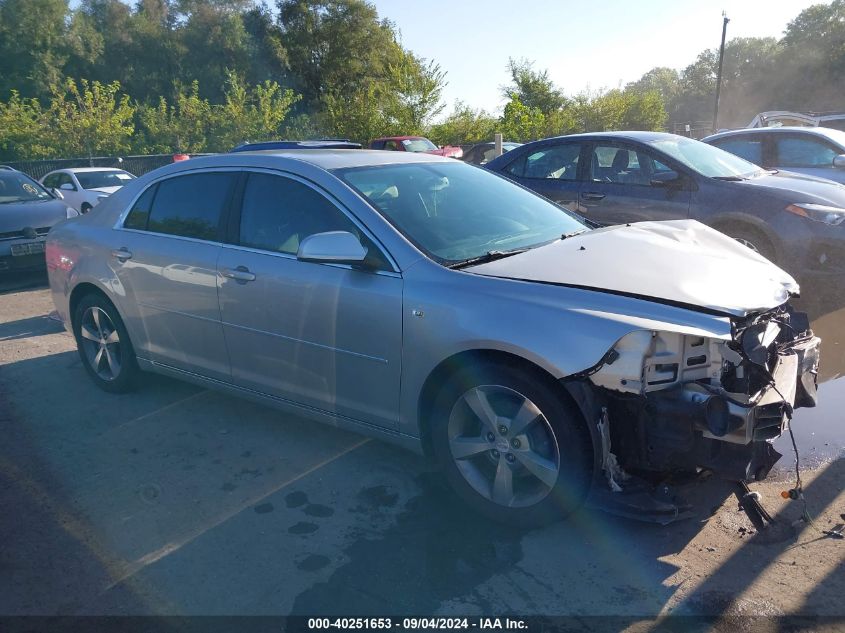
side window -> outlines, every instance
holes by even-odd
[[[777,165],[784,167],[831,167],[837,152],[825,144],[817,140],[795,137],[776,138],[776,148],[778,159]]]
[[[153,185],[147,189],[136,201],[125,220],[123,226],[125,228],[140,230],[146,230],[151,207],[155,196],[155,192],[158,185]]]
[[[549,146],[528,155],[522,167],[522,176],[527,178],[542,179],[552,179],[572,181],[577,180],[577,171],[581,145],[576,143],[569,143],[561,145]]]
[[[371,149],[380,150],[384,149],[385,142],[383,141],[373,141],[371,145]]]
[[[763,165],[763,140],[758,136],[759,140],[748,138],[731,138],[719,141],[713,144],[717,147],[751,162],[757,165]]]
[[[285,177],[255,173],[250,175],[244,191],[240,225],[240,244],[244,246],[281,253],[296,254],[303,239],[312,234],[330,231],[348,231],[360,237],[360,231],[334,204],[321,194],[302,183]]]
[[[209,172],[175,177],[160,182],[149,215],[147,231],[214,241],[219,239],[219,227],[221,215],[227,205],[237,174],[224,172]]]
[[[591,181],[598,182],[646,186],[650,184],[651,176],[655,171],[669,169],[661,163],[645,152],[622,147],[597,145],[594,149],[591,160],[590,177]]]
[[[384,145],[384,149],[387,150],[395,151],[399,150],[399,148],[395,140],[387,140]]]
[[[77,188],[69,175],[65,173],[60,173],[62,174],[58,174],[58,186],[60,187],[65,184],[70,184],[73,188],[72,190],[76,192]]]
[[[58,174],[52,174],[44,179],[43,184],[46,188],[54,188],[58,187]]]

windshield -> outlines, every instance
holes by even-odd
[[[19,172],[2,170],[0,173],[0,204],[6,204],[24,202],[48,200],[53,198],[41,185],[24,174]]]
[[[105,187],[121,187],[135,177],[127,172],[123,171],[110,171],[100,171],[78,172],[75,174],[79,182],[83,189],[91,189]]]
[[[484,256],[493,251],[506,251],[530,248],[559,238],[563,235],[588,228],[581,219],[552,203],[490,172],[467,164],[452,162],[406,164],[337,170],[337,175],[365,196],[378,211],[411,241],[436,260],[448,265]]]
[[[762,171],[760,167],[721,149],[693,139],[678,137],[669,139],[653,141],[649,144],[655,148],[662,151],[690,168],[705,176],[713,178],[748,178]]]
[[[416,139],[406,139],[401,141],[406,151],[413,152],[424,152],[438,149],[437,146],[427,139],[423,138]]]

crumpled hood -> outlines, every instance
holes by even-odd
[[[35,229],[47,227],[51,227],[58,222],[67,218],[67,204],[59,200],[52,199],[50,200],[20,203],[0,204],[0,233],[16,232],[28,227]]]
[[[502,259],[466,268],[466,272],[490,276],[580,287],[695,307],[738,316],[775,307],[785,302],[790,294],[798,291],[798,285],[791,276],[767,260],[731,238],[694,220],[644,222],[597,229]]]
[[[89,189],[89,191],[95,191],[107,194],[112,194],[121,188],[121,186],[103,186],[105,187],[100,187]]]

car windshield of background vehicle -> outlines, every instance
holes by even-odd
[[[424,163],[345,169],[335,171],[337,175],[365,196],[378,211],[412,242],[437,261],[449,265],[484,256],[491,252],[527,249],[558,239],[564,234],[583,230],[588,227],[576,216],[541,197],[517,186],[490,172],[462,163]]]
[[[0,204],[8,204],[24,202],[40,201],[52,199],[52,197],[42,186],[22,173],[9,171],[0,171]]]
[[[724,179],[746,179],[762,173],[762,169],[758,166],[721,149],[695,140],[683,138],[674,138],[650,142],[651,146],[667,154],[681,163],[706,177]]]
[[[134,178],[130,173],[119,171],[95,171],[91,172],[77,172],[76,177],[83,189],[92,189],[106,187],[121,187]]]
[[[413,152],[424,152],[438,149],[437,146],[427,139],[422,138],[420,139],[406,139],[401,141],[406,151]]]

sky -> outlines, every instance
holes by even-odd
[[[500,89],[510,81],[506,68],[509,57],[534,60],[536,70],[548,69],[551,79],[569,95],[588,89],[616,88],[639,78],[657,65],[681,69],[692,63],[701,51],[720,46],[723,10],[730,20],[726,37],[781,37],[788,23],[804,9],[820,2],[811,0],[641,0],[556,0],[374,0],[380,16],[392,20],[401,32],[402,44],[419,56],[436,61],[447,74],[448,85],[443,93],[447,114],[457,99],[471,106],[498,113],[504,104]]]

